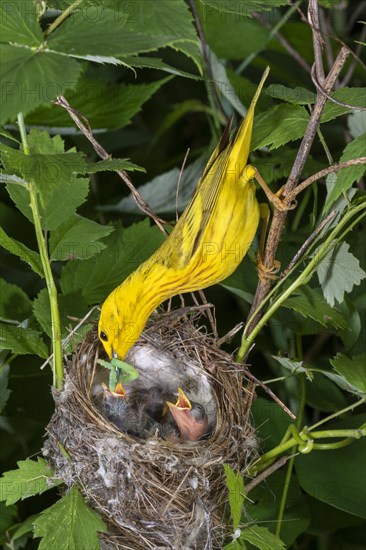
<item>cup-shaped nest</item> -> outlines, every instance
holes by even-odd
[[[161,437],[158,431],[136,435],[123,431],[103,415],[101,381],[108,378],[108,370],[97,365],[98,358],[105,358],[105,353],[99,343],[96,331],[92,331],[78,348],[68,365],[64,389],[55,396],[56,408],[47,430],[48,436],[43,450],[58,476],[69,486],[77,483],[90,505],[99,512],[108,526],[108,533],[100,535],[102,548],[119,548],[136,550],[161,549],[219,549],[230,532],[230,519],[228,507],[228,495],[223,464],[229,464],[235,471],[243,474],[256,454],[257,444],[253,430],[248,420],[253,393],[231,355],[219,349],[213,337],[208,335],[205,327],[199,327],[199,315],[179,315],[171,313],[153,316],[138,342],[130,351],[126,360],[140,371],[140,376],[127,388],[127,392],[150,394],[154,387],[168,387],[175,395],[179,386],[192,401],[201,401],[208,415],[208,427],[203,438],[197,441],[186,441],[179,437]]]

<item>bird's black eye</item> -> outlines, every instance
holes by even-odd
[[[101,331],[100,334],[101,341],[102,340],[106,342],[108,341],[108,337],[104,331]]]

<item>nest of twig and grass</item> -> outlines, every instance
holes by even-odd
[[[99,343],[96,331],[92,331],[78,348],[68,365],[64,389],[55,396],[56,409],[49,425],[44,452],[58,476],[69,486],[77,484],[92,507],[99,512],[108,526],[108,534],[101,535],[101,548],[141,550],[156,549],[221,549],[225,538],[230,532],[229,504],[223,464],[228,464],[237,472],[244,473],[256,454],[257,442],[249,421],[249,415],[253,394],[241,370],[230,355],[218,348],[214,339],[200,323],[201,313],[179,315],[172,313],[153,316],[138,342],[125,359],[139,369],[139,357],[145,349],[148,357],[158,352],[160,360],[170,360],[175,372],[184,370],[188,385],[209,384],[212,397],[210,405],[211,424],[210,433],[201,441],[164,440],[156,434],[140,438],[122,432],[101,413],[98,389],[105,370],[97,364],[98,358],[105,358],[105,353]],[[154,361],[149,384],[159,377],[159,365]],[[142,382],[148,374],[145,369],[140,375]]]

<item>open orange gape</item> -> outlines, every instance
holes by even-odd
[[[225,481],[224,463],[243,474],[257,453],[257,441],[248,420],[254,387],[246,383],[245,375],[230,355],[219,349],[203,324],[202,311],[194,313],[194,309],[188,315],[177,312],[166,313],[152,316],[140,338],[125,359],[139,370],[139,377],[132,383],[123,387],[127,396],[110,396],[106,385],[108,371],[98,365],[97,360],[106,357],[95,331],[91,332],[75,352],[68,366],[64,389],[56,397],[56,409],[48,427],[48,435],[43,451],[58,476],[70,486],[77,484],[108,526],[108,532],[101,535],[101,548],[144,550],[159,548],[186,549],[221,549],[229,530],[228,492]],[[144,412],[132,423],[117,407],[129,406]],[[153,420],[146,423],[146,403],[149,403],[148,416]]]

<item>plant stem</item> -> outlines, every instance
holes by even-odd
[[[50,303],[52,330],[53,364],[53,385],[59,390],[62,386],[64,374],[63,369],[63,362],[60,318],[58,306],[57,289],[54,281],[47,249],[47,245],[42,231],[41,220],[38,204],[37,191],[36,186],[34,181],[29,181],[27,186],[30,196],[30,205],[32,212],[38,247],[41,259],[42,266],[46,282]],[[23,113],[18,113],[18,122],[24,153],[29,156],[30,152],[25,127]]]
[[[334,246],[338,241],[334,242],[337,236],[343,229],[350,219],[366,208],[366,203],[362,203],[351,208],[339,222],[327,238],[323,244],[303,271],[294,282],[285,289],[272,305],[268,309],[248,336],[245,336],[245,328],[243,335],[242,343],[237,355],[237,361],[241,362],[252,345],[256,337],[260,331],[268,321],[285,301],[301,286],[307,283],[316,269],[318,265]],[[258,310],[253,313],[253,316],[257,314]],[[265,304],[260,304],[259,309]],[[351,229],[347,228],[346,233]],[[251,318],[248,323],[251,322]]]
[[[83,0],[77,0],[74,2],[65,9],[56,20],[51,23],[44,33],[46,37],[50,35],[65,19],[71,15],[74,10],[81,4]]]

